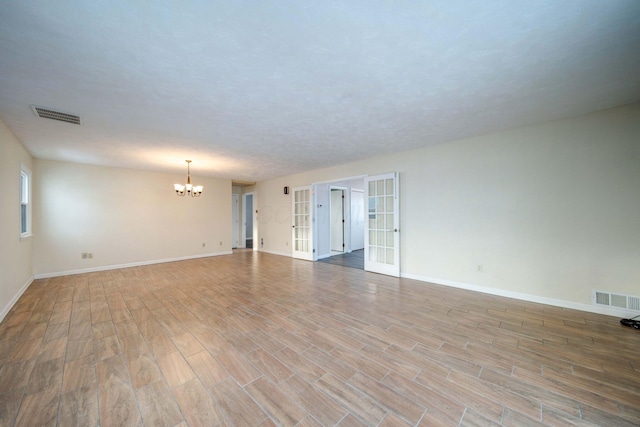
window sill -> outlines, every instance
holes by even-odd
[[[32,233],[28,233],[26,234],[21,234],[20,236],[20,240],[24,240],[29,238],[33,236],[33,234]]]

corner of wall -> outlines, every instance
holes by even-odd
[[[32,275],[26,282],[11,299],[5,306],[0,313],[0,322],[2,322],[6,316],[11,310],[20,298],[32,283],[34,279]]]

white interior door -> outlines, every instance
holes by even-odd
[[[292,252],[292,257],[308,260],[313,260],[313,237],[312,214],[313,194],[311,185],[302,187],[294,187],[292,190],[292,238],[293,245]]]
[[[365,223],[365,270],[378,273],[399,277],[400,273],[399,252],[399,209],[398,178],[396,173],[365,177],[365,186],[367,205],[367,219]]]

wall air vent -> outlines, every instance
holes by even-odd
[[[34,112],[38,117],[43,118],[51,119],[73,124],[80,125],[81,123],[80,117],[77,115],[62,112],[47,108],[31,105],[31,107]]]
[[[640,311],[640,296],[636,296],[600,291],[594,290],[592,296],[592,301],[597,305],[601,305],[637,311]]]

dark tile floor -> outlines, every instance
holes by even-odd
[[[343,254],[333,256],[319,260],[317,261],[331,264],[363,270],[364,268],[364,250],[362,249]]]

